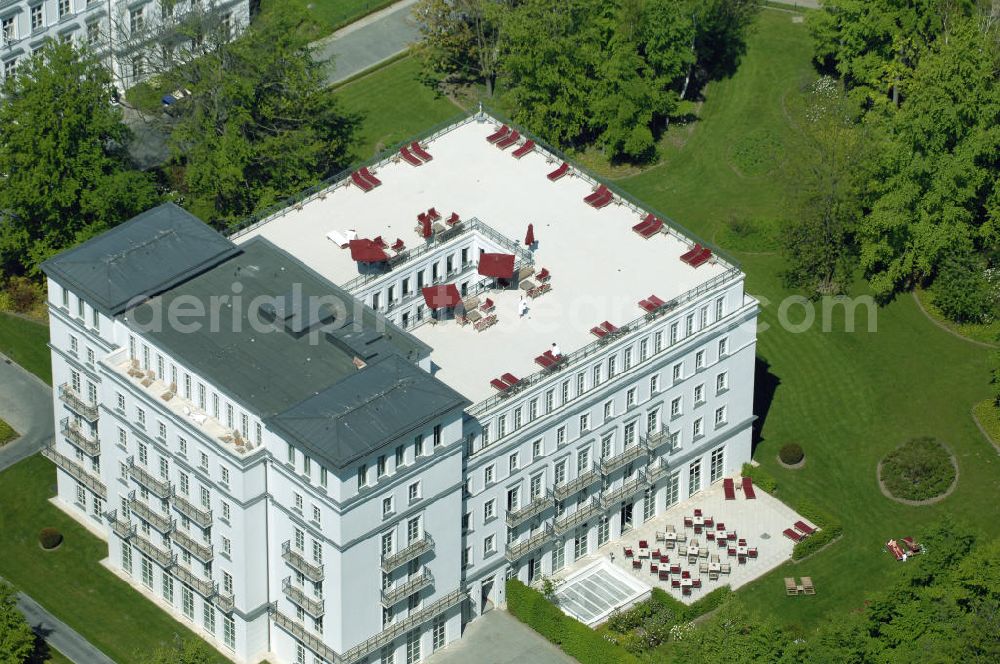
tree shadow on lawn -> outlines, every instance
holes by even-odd
[[[758,356],[755,359],[755,373],[753,411],[757,418],[753,425],[752,447],[751,456],[755,455],[757,447],[764,439],[762,433],[776,391],[781,381],[777,376],[770,371],[770,362]]]

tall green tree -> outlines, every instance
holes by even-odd
[[[836,294],[846,290],[855,268],[857,253],[853,235],[863,213],[863,193],[871,150],[868,136],[856,120],[858,112],[842,94],[838,82],[824,76],[813,87],[803,117],[801,134],[785,167],[790,189],[791,210],[783,235],[783,248],[786,261],[785,278],[789,284],[805,289],[812,295]]]
[[[280,12],[269,12],[267,19],[253,23],[236,41],[213,40],[213,49],[180,65],[170,76],[193,93],[178,105],[178,117],[172,128],[169,141],[173,162],[182,169],[185,204],[193,213],[221,227],[259,211],[341,170],[347,164],[357,119],[342,111],[333,94],[325,87],[325,65],[315,62],[303,31],[304,15],[290,7]]]
[[[20,664],[27,661],[34,649],[35,636],[25,618],[16,605],[16,595],[14,590],[8,583],[0,581],[0,663],[7,664]]]
[[[111,105],[112,87],[110,73],[90,54],[51,40],[38,52],[19,65],[16,75],[4,79],[0,108],[0,262],[5,272],[36,274],[38,265],[52,254],[110,228],[154,204],[159,199],[151,176],[133,169],[125,150],[130,135],[119,109]]]

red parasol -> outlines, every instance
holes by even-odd
[[[535,241],[534,233],[533,228],[533,224],[529,223],[526,236],[524,241],[525,245],[529,247],[533,245]]]

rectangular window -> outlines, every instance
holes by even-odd
[[[142,584],[148,588],[152,589],[153,585],[153,567],[152,562],[147,556],[142,556],[141,563],[141,578]]]
[[[671,418],[675,418],[681,415],[681,397],[675,397],[671,402],[670,410]]]
[[[495,476],[495,466],[491,464],[491,465],[484,467],[484,486],[490,486],[494,482]]]
[[[484,503],[484,523],[488,522],[494,518],[496,514],[495,507],[496,503],[495,499],[490,499]]]
[[[538,398],[531,400],[528,405],[528,420],[532,421],[537,418],[538,412]]]
[[[679,336],[679,326],[677,322],[670,323],[669,332],[669,342],[671,346],[677,343]]]
[[[705,350],[700,350],[696,353],[695,360],[696,369],[702,369],[705,365]]]
[[[215,620],[215,612],[214,605],[209,602],[203,602],[203,623],[204,629],[210,633],[214,634],[216,625]]]
[[[190,619],[193,619],[194,615],[194,605],[193,592],[189,587],[182,585],[182,611],[185,616]]]
[[[696,406],[700,404],[704,403],[704,384],[699,384],[694,389],[694,402]]]
[[[723,337],[718,342],[718,356],[720,359],[728,355],[728,338]]]
[[[717,408],[715,412],[715,426],[718,427],[723,426],[726,422],[726,406],[722,406]]]
[[[392,497],[385,497],[382,501],[382,512],[383,518],[387,517],[393,513],[393,502]]]
[[[607,459],[613,456],[614,450],[613,446],[614,438],[613,433],[603,436],[601,443],[601,459]]]
[[[655,433],[659,427],[659,408],[647,412],[647,424],[646,429],[649,434]]]
[[[724,447],[720,447],[712,452],[710,460],[710,482],[713,483],[722,478],[724,471]]]
[[[566,460],[561,460],[556,463],[554,471],[554,481],[555,485],[560,485],[564,483],[566,479]]]
[[[30,18],[32,31],[34,31],[44,27],[44,19],[43,8],[41,3],[30,8]]]
[[[424,436],[421,434],[415,437],[414,446],[414,455],[415,459],[420,456],[424,455]]]
[[[367,483],[367,467],[365,463],[359,466],[357,473],[357,486],[359,490],[364,487]]]
[[[626,370],[630,369],[632,365],[632,348],[628,348],[623,351],[623,369]]]
[[[648,355],[648,339],[642,339],[639,344],[639,362],[643,362],[647,359]]]
[[[688,495],[690,496],[700,490],[701,486],[701,473],[700,460],[692,462],[689,466],[689,480]]]
[[[408,499],[411,504],[419,500],[421,496],[420,487],[420,481],[411,483],[408,487]]]
[[[549,389],[545,394],[545,407],[546,413],[551,413],[554,409],[554,390]]]
[[[440,424],[434,426],[433,431],[433,446],[436,447],[441,445],[443,441],[442,438],[442,428]],[[520,413],[517,414],[520,415]]]
[[[497,419],[497,436],[498,440],[504,437],[506,433],[506,415],[499,415]]]
[[[144,7],[138,7],[130,11],[130,32],[134,34],[142,30],[144,25]]]
[[[210,493],[208,488],[201,486],[200,489],[200,500],[201,506],[206,509],[210,509]]]
[[[231,649],[235,649],[235,624],[233,619],[223,614],[223,622],[224,642],[227,647]]]
[[[654,374],[650,379],[650,395],[656,394],[659,390],[659,374]]]
[[[683,363],[678,363],[673,366],[672,371],[672,379],[675,384],[680,381],[683,377]]]
[[[605,422],[613,418],[614,414],[614,403],[612,399],[604,403],[604,413],[603,417]]]
[[[590,429],[590,413],[586,413],[579,416],[579,421],[580,431],[581,435],[586,432]]]
[[[557,445],[562,445],[566,440],[566,425],[557,428],[556,433],[556,439]]]
[[[633,421],[626,424],[624,427],[623,443],[626,448],[634,444],[636,440],[636,421]]]
[[[432,623],[432,650],[436,651],[443,647],[446,642],[446,631],[445,633],[446,623],[443,615],[436,616]]]
[[[601,383],[601,367],[602,366],[598,365],[593,367],[593,374],[592,385],[596,387]]]
[[[412,544],[420,539],[421,534],[420,521],[420,517],[415,517],[408,520],[407,525],[407,539],[408,545]]]
[[[168,573],[164,573],[161,578],[161,593],[164,600],[171,604],[173,603],[174,595],[174,591],[173,578]]]
[[[715,320],[718,321],[724,317],[724,297],[721,297],[716,300],[715,305]]]
[[[612,356],[607,359],[608,371],[608,379],[612,378],[616,375],[617,367],[617,356]]]
[[[630,388],[626,393],[626,409],[636,404],[637,396],[637,392],[636,388]]]
[[[381,478],[387,474],[387,461],[385,455],[380,455],[377,459],[377,478]]]
[[[693,437],[697,438],[703,435],[703,418],[696,418],[693,423]]]

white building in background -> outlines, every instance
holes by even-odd
[[[650,213],[617,195],[600,210],[583,202],[597,183],[575,168],[556,181],[545,176],[562,163],[538,144],[518,158],[486,141],[499,123],[480,113],[422,140],[433,161],[395,155],[368,166],[380,184],[366,192],[347,178],[226,239],[175,206],[163,205],[47,262],[57,440],[46,453],[58,466],[58,499],[63,508],[107,539],[111,568],[238,662],[410,662],[418,661],[461,635],[463,625],[502,601],[505,578],[534,582],[740,468],[750,457],[757,302],[745,292],[743,272],[717,255],[696,267],[681,260],[695,243],[668,223],[646,237],[632,230]],[[506,254],[515,274],[506,289],[478,271],[481,253]],[[425,240],[417,215],[432,208],[441,215]],[[436,314],[452,284],[466,304]],[[354,235],[397,248],[340,247]],[[533,286],[543,291],[520,317],[519,297]],[[386,260],[360,264],[355,250],[384,251]],[[563,354],[554,365],[541,357],[555,341]],[[532,222],[537,244],[523,247],[527,224]],[[173,310],[181,324],[156,319]]]
[[[5,77],[13,73],[18,63],[42,47],[46,40],[73,41],[76,45],[90,47],[112,71],[116,84],[123,88],[128,88],[147,74],[142,53],[133,49],[137,41],[149,42],[152,48],[198,48],[189,38],[186,45],[163,34],[159,28],[174,25],[193,11],[215,11],[223,25],[236,32],[250,23],[251,0],[0,0],[0,59]]]

